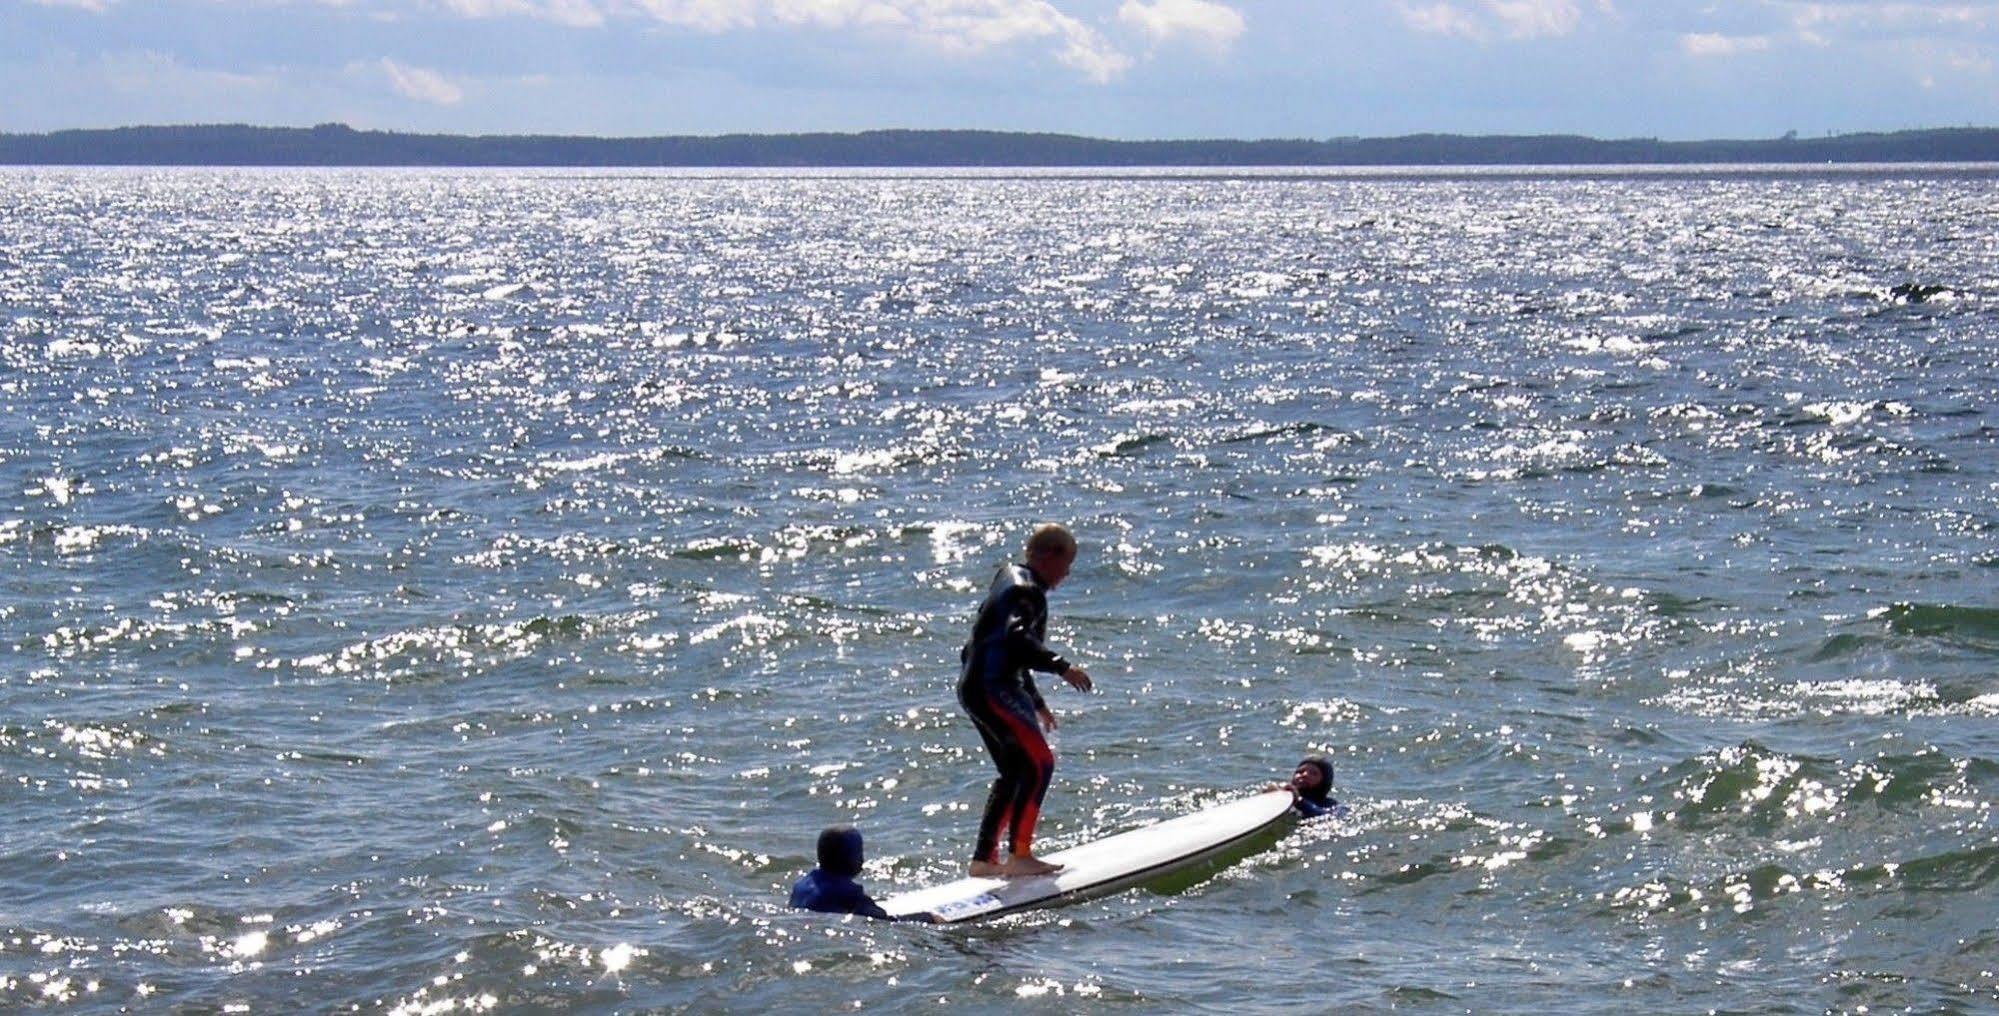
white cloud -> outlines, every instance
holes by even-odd
[[[909,15],[912,27],[932,42],[948,49],[975,52],[1027,39],[1065,36],[1070,33],[1088,33],[1088,29],[1041,0],[934,0],[930,2],[912,2],[901,0],[896,5]]]
[[[1988,30],[1999,25],[1999,4],[1909,3],[1905,2],[1805,3],[1788,3],[1779,1],[1773,6],[1790,12],[1791,25],[1802,35],[1822,41],[1821,28],[1837,31],[1845,29],[1871,33]]]
[[[1896,47],[1897,58],[1907,67],[1911,79],[1926,91],[1949,92],[1960,94],[1989,94],[1995,67],[1991,52],[1973,42],[1918,40]]]
[[[590,0],[547,0],[544,5],[546,12],[545,17],[558,23],[579,27],[595,27],[603,23],[605,17]]]
[[[518,16],[533,18],[573,27],[598,27],[604,23],[604,15],[591,0],[442,0],[444,8],[466,18],[488,18]]]
[[[181,94],[234,92],[241,94],[267,89],[272,82],[266,77],[227,71],[190,67],[171,54],[147,50],[105,55],[100,62],[104,79],[113,90],[137,95]]]
[[[1985,34],[1985,46],[1993,45],[1988,34],[1999,28],[1999,3],[1943,3],[1873,2],[1831,3],[1769,1],[1770,8],[1786,14],[1791,34],[1798,40],[1821,48],[1871,47],[1887,42],[1950,43]]]
[[[376,0],[368,5],[383,17],[396,17],[410,9],[424,9],[466,19],[526,19],[581,29],[613,27],[620,23],[647,22],[695,32],[717,34],[775,28],[862,32],[885,38],[899,38],[948,57],[971,57],[1008,47],[1039,45],[1049,57],[1096,83],[1110,82],[1130,69],[1135,62],[1092,25],[1065,12],[1049,0]],[[1125,0],[1117,16],[1156,43],[1168,39],[1188,41],[1220,51],[1231,44],[1244,32],[1243,16],[1220,0]],[[400,93],[427,102],[449,104],[462,100],[462,91],[435,72],[384,63],[379,66]],[[36,3],[102,12],[120,0],[29,0]],[[338,7],[363,0],[232,0],[239,3],[304,3]]]
[[[1094,32],[1084,31],[1065,40],[1056,58],[1063,64],[1081,73],[1091,81],[1101,84],[1113,80],[1128,71],[1133,64],[1132,59],[1103,42]]]
[[[1177,40],[1185,40],[1212,52],[1224,52],[1244,33],[1246,26],[1243,16],[1233,8],[1210,0],[1157,0],[1149,5],[1141,0],[1125,0],[1117,15],[1120,21],[1142,32],[1155,44]]]
[[[661,23],[713,33],[756,27],[759,3],[733,0],[629,0],[630,5],[643,15]]]
[[[918,32],[949,48],[977,51],[1029,39],[1050,38],[1096,50],[1101,44],[1091,29],[1041,0],[948,0],[910,3],[903,1]]]
[[[1056,60],[1096,82],[1109,81],[1129,69],[1133,61],[1104,39],[1100,32],[1043,0],[439,0],[447,11],[468,18],[526,17],[577,27],[598,27],[618,18],[634,18],[693,31],[718,34],[767,27],[864,31],[907,38],[927,48],[950,55],[974,55],[1005,46],[1034,42],[1048,43]],[[1240,15],[1212,0],[1156,0],[1170,31],[1232,37],[1240,32]],[[1227,20],[1233,16],[1237,27],[1231,30]]]
[[[1733,36],[1715,33],[1688,33],[1681,36],[1679,42],[1682,53],[1699,58],[1717,58],[1735,56],[1746,53],[1766,51],[1771,48],[1771,40],[1766,36]]]
[[[1572,0],[1488,0],[1487,5],[1495,16],[1505,27],[1510,36],[1523,39],[1566,36],[1574,32],[1581,20],[1581,12]]]
[[[412,100],[437,105],[455,105],[463,99],[463,90],[435,71],[405,65],[384,57],[379,64],[394,90]]]
[[[1574,34],[1583,21],[1583,11],[1575,0],[1481,0],[1478,10],[1440,0],[1427,4],[1399,3],[1398,9],[1405,24],[1416,32],[1486,41],[1498,36],[1521,40],[1562,37]],[[1614,5],[1607,0],[1597,0],[1596,6],[1603,14],[1615,14]]]
[[[1973,52],[1961,52],[1947,55],[1943,61],[1946,66],[1955,71],[1966,74],[1980,76],[1990,76],[1994,69],[1994,63],[1990,56]]]
[[[840,28],[855,27],[873,29],[905,27],[912,23],[909,13],[894,3],[883,0],[771,0],[772,15],[784,24]]]
[[[770,19],[782,25],[867,30],[908,37],[924,47],[949,55],[967,56],[1025,42],[1051,42],[1056,60],[1096,82],[1107,82],[1128,70],[1133,61],[1111,45],[1094,29],[1043,0],[764,0]],[[692,3],[728,6],[743,12],[747,22],[739,27],[752,27],[758,20],[755,1],[723,5],[714,0],[665,0],[676,5]],[[663,0],[638,0],[654,6]]]
[[[1478,22],[1466,11],[1450,3],[1439,2],[1420,6],[1403,4],[1400,9],[1404,22],[1413,29],[1424,34],[1478,38],[1481,34]]]

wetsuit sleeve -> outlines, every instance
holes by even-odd
[[[1045,644],[1036,632],[1045,630],[1046,602],[1042,596],[1021,592],[1013,597],[1006,625],[1006,637],[1011,655],[1032,670],[1059,674],[1069,669],[1069,662]]]
[[[841,888],[840,911],[875,919],[894,920],[866,892],[857,882],[847,881]]]
[[[1069,669],[1069,662],[1045,644],[1037,633],[1046,629],[1046,601],[1044,596],[1023,590],[1012,598],[1005,628],[1005,636],[1010,655],[1029,670],[1059,674]],[[1024,689],[1038,712],[1047,709],[1046,704],[1030,673],[1022,673]]]

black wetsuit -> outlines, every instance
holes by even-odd
[[[790,907],[826,913],[849,913],[884,920],[893,920],[852,878],[832,873],[822,868],[816,868],[794,883],[789,900]]]
[[[1294,801],[1293,808],[1302,818],[1310,819],[1330,815],[1343,818],[1347,813],[1346,807],[1337,800],[1329,797],[1314,798],[1298,795]]]
[[[1000,830],[1010,828],[1009,851],[1016,857],[1029,854],[1039,810],[1053,774],[1054,754],[1041,730],[1037,713],[1046,706],[1033,681],[1032,671],[1060,674],[1070,668],[1067,661],[1043,644],[1047,619],[1046,586],[1028,566],[1015,564],[1001,567],[975,620],[971,637],[963,650],[959,699],[977,727],[999,770],[981,820],[973,860],[997,863]]]

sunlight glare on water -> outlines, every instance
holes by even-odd
[[[1289,174],[744,175],[409,171],[8,171],[0,260],[0,790],[10,822],[0,867],[0,1005],[75,1010],[466,1011],[998,1007],[1051,1011],[1405,1008],[1426,1011],[1971,1011],[1999,1004],[1995,826],[1999,403],[1999,216],[1986,167],[1889,170]],[[962,929],[867,924],[784,910],[823,825],[859,823],[877,897],[960,874],[992,768],[953,697],[958,650],[980,592],[1036,520],[1070,523],[1084,554],[1053,601],[1054,637],[1097,678],[1090,696],[1044,682],[1063,723],[1043,839],[1059,848],[1241,795],[1325,751],[1351,810],[1204,877]]]

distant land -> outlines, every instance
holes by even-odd
[[[1666,141],[1645,138],[1608,140],[1568,135],[1488,136],[1429,134],[1376,138],[1120,141],[1059,134],[961,130],[886,130],[846,133],[605,138],[601,137],[521,135],[470,136],[357,130],[338,123],[305,128],[234,125],[146,126],[0,135],[0,164],[64,165],[654,167],[1294,167],[1999,162],[1999,128],[1956,128],[1750,140]]]

